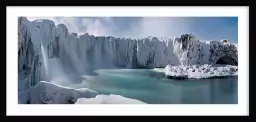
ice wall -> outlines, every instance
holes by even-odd
[[[33,86],[40,80],[41,72],[41,64],[42,64],[40,56],[41,56],[40,49],[40,43],[39,39],[41,39],[40,35],[38,33],[39,31],[34,24],[30,22],[25,18],[21,17],[22,18],[18,18],[18,60],[19,86],[19,90],[24,90],[31,86]],[[19,83],[22,81],[24,83]]]

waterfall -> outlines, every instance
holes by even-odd
[[[41,45],[40,43],[41,47],[40,45],[41,51],[43,62],[43,66],[45,74],[44,79],[46,79],[48,82],[49,74],[49,70],[48,63],[49,65],[48,60],[48,56],[46,50],[45,52],[45,48],[41,40]]]

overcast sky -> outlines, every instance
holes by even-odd
[[[26,17],[32,21],[36,19],[48,19],[52,20],[57,24],[61,23],[65,24],[70,32],[74,32],[80,34],[87,33],[92,34],[98,36],[111,36],[124,37],[139,38],[151,36],[162,37],[171,37],[171,38],[180,36],[183,33],[191,33],[195,35],[197,39],[204,40],[216,40],[227,39],[234,43],[237,43],[238,37],[238,17]]]

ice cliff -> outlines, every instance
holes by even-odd
[[[42,64],[41,52],[40,47],[40,41],[41,37],[38,32],[39,31],[34,24],[29,21],[25,18],[18,18],[18,66],[19,86],[19,90],[23,91],[30,87],[30,86],[34,86],[40,80]]]
[[[48,20],[40,20],[30,21],[23,17],[18,17],[18,41],[19,79],[19,90],[25,91],[28,87],[36,85],[37,82],[44,80],[51,81],[50,72],[55,68],[55,64],[51,65],[52,59],[58,59],[60,67],[66,67],[62,70],[67,70],[72,73],[82,74],[87,71],[92,69],[117,67],[128,68],[145,68],[164,67],[168,65],[177,65],[210,64],[223,63],[237,65],[237,47],[234,45],[224,40],[220,41],[212,41],[206,42],[197,40],[192,34],[183,34],[181,37],[173,39],[151,37],[140,39],[135,39],[111,37],[95,36],[87,34],[79,35],[79,36],[75,33],[70,33],[64,24],[55,25],[54,21]]]

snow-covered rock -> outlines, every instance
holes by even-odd
[[[19,103],[26,104],[72,104],[76,102],[78,98],[94,98],[94,97],[99,94],[97,92],[86,88],[78,89],[74,89],[66,87],[61,86],[59,85],[44,81],[40,81],[40,82],[36,84],[36,85],[29,88],[25,91],[19,94]]]
[[[174,41],[174,52],[180,61],[181,64],[184,65],[204,64],[215,64],[217,63],[224,58],[224,59],[229,58],[223,63],[227,63],[233,65],[237,65],[238,59],[237,47],[226,40],[224,42],[223,40],[219,41],[207,41],[209,42],[196,40],[194,36],[190,34],[182,34],[180,38],[176,38]]]
[[[179,79],[194,79],[211,78],[222,77],[233,76],[237,76],[238,74],[238,68],[237,66],[227,65],[218,65],[214,66],[206,64],[204,65],[192,65],[188,66],[184,65],[175,66],[167,65],[165,68],[165,73],[168,78]]]
[[[138,100],[124,97],[119,95],[115,95],[111,94],[112,95],[98,95],[94,98],[79,98],[75,104],[147,104],[143,102]]]

